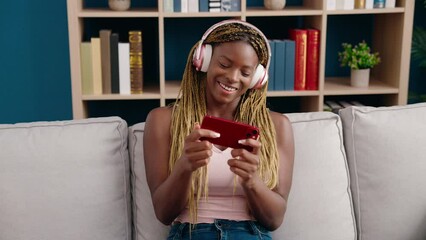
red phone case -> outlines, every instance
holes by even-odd
[[[220,138],[201,138],[201,140],[207,140],[214,144],[227,147],[234,148],[242,148],[252,151],[252,147],[243,145],[238,143],[239,140],[250,138],[257,139],[259,135],[259,130],[257,127],[246,124],[225,119],[211,116],[208,115],[204,117],[201,126],[202,129],[208,129],[220,133]]]

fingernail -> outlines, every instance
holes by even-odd
[[[242,139],[243,140],[238,140],[238,143],[241,144],[245,143],[246,140]]]
[[[214,132],[213,135],[214,138],[219,138],[220,137],[220,133]]]

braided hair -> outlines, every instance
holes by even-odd
[[[196,71],[192,64],[192,57],[196,48],[199,43],[196,43],[189,53],[177,101],[171,104],[172,110],[172,117],[170,130],[171,136],[171,141],[169,163],[169,171],[172,171],[176,161],[182,154],[185,137],[190,133],[193,127],[196,122],[200,123],[207,112],[206,105],[206,73]],[[259,167],[259,174],[261,178],[270,189],[275,188],[278,184],[278,172],[279,164],[276,140],[276,133],[266,105],[267,83],[261,89],[248,89],[246,93],[241,96],[235,115],[234,120],[257,126],[260,131],[260,135],[259,140],[261,143]],[[205,44],[211,44],[213,47],[222,43],[236,41],[244,41],[250,44],[257,53],[260,65],[267,66],[269,55],[266,44],[268,44],[257,30],[250,27],[245,24],[241,24],[237,22],[232,22],[227,24],[221,25],[215,29],[208,35],[204,41]],[[208,174],[206,166],[193,171],[188,203],[189,202],[190,217],[193,222],[197,222],[197,210],[198,202],[202,196],[207,199],[208,193]]]

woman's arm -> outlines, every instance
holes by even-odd
[[[186,138],[184,144],[184,148],[181,156],[176,162],[172,172],[169,174],[170,136],[171,109],[164,107],[152,110],[149,114],[145,123],[144,138],[144,155],[147,180],[151,193],[152,200],[156,216],[163,224],[167,225],[171,224],[174,220],[186,206],[191,183],[191,176],[193,171],[207,164],[212,153],[211,150],[212,145],[207,141],[200,141],[199,138],[204,137],[215,137],[214,132],[200,129],[198,124],[195,125],[192,131]]]
[[[258,153],[260,149],[260,142],[253,140],[247,140],[246,144],[254,147],[252,154],[243,149],[234,149],[232,153],[234,157],[239,156],[239,159],[233,159],[229,160],[229,165],[231,166],[231,170],[239,176],[247,198],[248,204],[253,215],[261,224],[270,230],[275,230],[282,224],[289,194],[291,186],[292,178],[294,155],[294,143],[292,127],[290,122],[286,116],[278,113],[271,112],[271,116],[276,130],[276,134],[277,148],[279,156],[279,182],[277,187],[272,191],[266,186],[258,174],[258,166],[259,160]]]

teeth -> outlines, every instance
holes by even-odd
[[[219,85],[223,88],[228,91],[235,91],[238,89],[236,88],[230,87],[223,84],[219,82]]]

